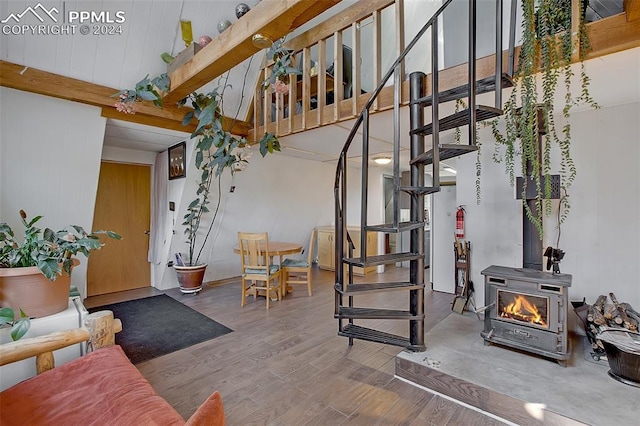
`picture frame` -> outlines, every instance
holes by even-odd
[[[171,180],[186,177],[186,143],[187,142],[183,141],[168,148],[168,179]]]

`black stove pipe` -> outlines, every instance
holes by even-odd
[[[524,208],[523,209],[523,268],[533,269],[543,271],[543,242],[534,223],[528,217]],[[526,203],[533,216],[540,220],[542,216],[542,212],[538,210],[536,205],[535,182],[533,179],[533,165],[531,161],[527,159],[526,168],[527,192]],[[544,110],[540,106],[537,110],[538,127],[537,144],[537,154],[540,160],[542,148],[542,137],[546,132]],[[542,176],[542,170],[541,161],[537,161],[540,165],[539,176]]]

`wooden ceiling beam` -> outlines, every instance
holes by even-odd
[[[135,114],[128,114],[122,113],[111,107],[102,107],[101,112],[101,116],[107,118],[146,125],[158,128],[162,128],[170,130],[174,130],[183,132],[192,133],[196,128],[195,124],[191,124],[187,126],[182,125],[181,121],[170,120],[138,112]]]
[[[25,66],[4,61],[0,61],[0,86],[67,100],[95,106],[102,108],[102,116],[109,118],[174,130],[189,132],[195,131],[195,124],[187,126],[182,126],[182,119],[186,110],[178,109],[177,105],[165,105],[161,108],[155,107],[152,102],[148,101],[141,102],[136,104],[136,114],[127,114],[117,111],[114,105],[117,99],[112,96],[120,90],[48,72]],[[252,126],[244,121],[236,121],[232,133],[245,137]],[[228,118],[225,122],[229,125],[234,121]]]
[[[623,5],[624,10],[626,14],[627,20],[629,22],[634,21],[640,19],[640,0],[624,0]]]
[[[164,104],[174,104],[261,50],[252,44],[252,38],[254,34],[259,33],[269,37],[273,40],[279,39],[341,1],[341,0],[272,0],[260,2],[245,15],[198,52],[194,57],[174,71],[170,73],[171,88],[169,93],[164,97]]]

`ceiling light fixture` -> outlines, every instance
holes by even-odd
[[[389,164],[392,160],[392,158],[388,156],[382,156],[378,157],[375,157],[373,160],[376,164],[381,165],[385,165]]]
[[[451,167],[447,167],[449,166],[445,167],[444,166],[443,170],[453,174],[457,174],[457,171]]]
[[[257,33],[253,35],[252,40],[252,44],[256,47],[260,49],[264,49],[269,47],[273,44],[273,40],[268,36],[263,34]]]

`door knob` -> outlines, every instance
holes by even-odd
[[[150,230],[147,230],[143,233],[146,235],[150,235]]]

